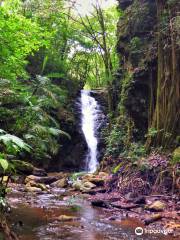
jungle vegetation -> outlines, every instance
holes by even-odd
[[[15,171],[15,166],[11,166],[11,159],[21,159],[40,165],[44,162],[51,162],[54,156],[64,148],[60,146],[59,137],[71,139],[71,134],[61,127],[59,116],[64,111],[70,118],[72,114],[72,102],[77,95],[79,90],[85,86],[92,89],[105,89],[107,94],[109,127],[103,131],[106,144],[106,151],[105,156],[111,156],[115,157],[122,156],[137,160],[153,150],[172,152],[179,147],[179,121],[180,113],[179,109],[180,45],[180,21],[178,13],[179,6],[177,0],[156,0],[157,19],[153,29],[148,28],[143,31],[151,31],[151,36],[146,39],[141,38],[141,34],[136,34],[137,25],[143,30],[143,19],[147,17],[148,5],[140,6],[136,0],[128,10],[115,7],[103,10],[98,4],[94,6],[94,11],[89,15],[83,16],[74,13],[73,4],[67,4],[67,1],[33,0],[5,0],[0,2],[0,151],[0,161],[2,172],[9,170]],[[136,88],[137,75],[148,71],[147,89],[141,88]],[[132,109],[140,106],[144,108],[136,111]],[[176,153],[175,164],[180,163]],[[155,71],[152,63],[155,62]]]

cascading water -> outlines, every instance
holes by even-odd
[[[99,109],[98,103],[97,102],[94,97],[90,96],[90,91],[84,90],[82,90],[81,93],[81,102],[82,122],[82,130],[86,140],[88,147],[88,153],[86,159],[87,166],[87,170],[90,172],[95,172],[97,168],[98,164],[97,157],[97,147],[98,143],[96,135],[97,124],[97,120]]]

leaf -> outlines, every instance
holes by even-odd
[[[67,137],[69,138],[67,139],[71,139],[71,136],[67,133],[59,129],[53,128],[49,128],[48,130],[50,134],[55,135],[53,136],[64,135]]]
[[[7,160],[5,159],[0,158],[0,164],[4,171],[6,171],[7,170],[9,165]]]
[[[50,73],[46,75],[48,78],[63,78],[64,77],[64,73],[57,73],[53,72],[55,73]]]
[[[31,151],[30,150],[31,147],[27,144],[20,138],[16,136],[10,134],[7,134],[0,136],[0,141],[1,141],[7,146],[12,143],[13,148],[17,149],[18,148],[23,149],[27,151]]]

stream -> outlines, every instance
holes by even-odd
[[[170,240],[171,237],[156,235],[144,235],[138,238],[134,233],[135,228],[143,224],[136,219],[124,218],[118,221],[113,221],[113,213],[106,209],[92,207],[88,201],[87,201],[85,196],[72,192],[68,192],[64,189],[57,189],[55,188],[51,189],[49,193],[38,194],[28,193],[24,191],[23,185],[16,185],[8,197],[8,201],[12,207],[12,211],[10,215],[9,220],[13,230],[18,234],[20,240],[75,240],[148,240],[157,239]],[[63,221],[59,221],[58,217],[64,215],[75,217],[75,220]]]

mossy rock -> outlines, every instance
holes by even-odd
[[[180,147],[179,147],[175,149],[173,153],[172,162],[174,164],[180,163]]]

